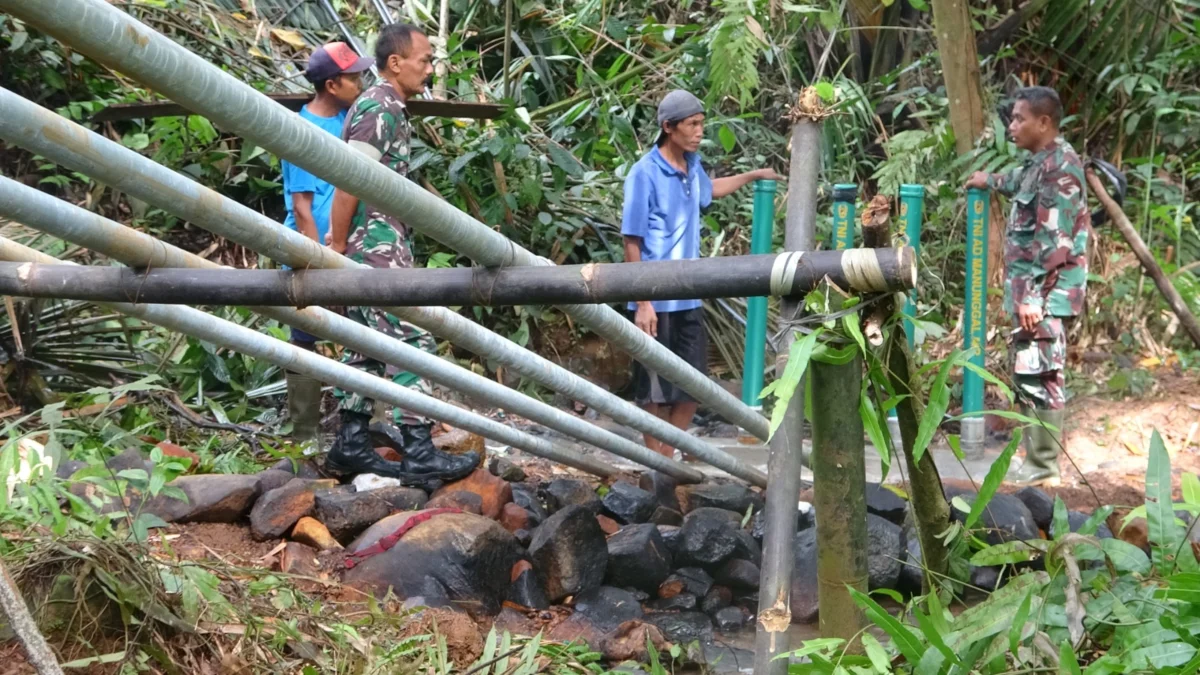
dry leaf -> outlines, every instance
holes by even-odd
[[[764,31],[759,22],[751,16],[746,16],[746,22],[747,26],[751,33],[765,45],[769,43]]]
[[[272,60],[267,55],[263,53],[255,47],[250,47],[247,52],[252,56],[266,60]]]
[[[308,46],[301,35],[296,31],[278,28],[273,28],[270,33],[280,40],[298,49],[302,49]]]

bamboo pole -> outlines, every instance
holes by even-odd
[[[791,598],[791,578],[794,567],[794,541],[796,532],[804,431],[805,383],[802,379],[789,403],[782,422],[769,443],[768,473],[770,477],[764,513],[766,519],[759,593],[759,614],[755,644],[754,674],[759,675],[784,675],[788,668],[787,660],[775,658],[790,650]],[[821,124],[819,120],[805,118],[797,121],[792,130],[791,159],[785,237],[785,248],[789,251],[811,251],[815,246],[815,208],[820,170]],[[781,375],[785,370],[789,350],[796,337],[795,331],[787,330],[777,350],[776,373]],[[802,298],[783,298],[779,316],[791,319],[798,318],[803,309]]]
[[[1108,194],[1104,185],[1089,167],[1086,171],[1086,176],[1089,186],[1129,245],[1143,267],[1150,276],[1172,310],[1176,315],[1196,346],[1200,349],[1200,325],[1177,290],[1171,283],[1155,260],[1153,255],[1129,220],[1121,207]]]
[[[608,303],[640,299],[658,300],[804,294],[826,278],[858,292],[908,289],[915,275],[910,256],[897,249],[822,251],[803,256],[781,255],[738,256],[681,261],[595,264],[569,267],[511,268],[397,269],[287,270],[155,268],[143,271],[116,267],[64,267],[0,262],[0,293],[29,297],[192,305],[325,306],[475,306],[547,304],[557,301]]]
[[[535,455],[603,477],[616,476],[616,469],[598,459],[584,456],[466,410],[301,348],[192,308],[163,305],[116,303],[100,303],[104,306],[233,351],[270,362],[282,368],[391,404],[523,450]],[[0,237],[0,260],[72,265],[4,238]]]

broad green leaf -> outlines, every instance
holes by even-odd
[[[861,637],[861,640],[867,655],[870,660],[875,671],[881,675],[886,675],[891,672],[890,663],[885,650],[875,637],[868,632],[864,632]]]
[[[946,659],[957,665],[958,658],[953,652],[946,644],[938,625],[928,616],[919,610],[913,609],[912,614],[927,641]],[[936,593],[931,593],[929,597],[936,597]]]
[[[881,464],[882,481],[889,474],[892,449],[889,434],[886,428],[886,423],[877,412],[867,389],[866,382],[860,394],[860,415],[865,429],[872,444],[877,450],[880,456]]]
[[[1157,644],[1139,648],[1129,652],[1127,659],[1136,667],[1143,667],[1143,663],[1157,670],[1168,667],[1183,665],[1197,655],[1197,648],[1184,642],[1171,642],[1164,644]]]
[[[845,640],[840,638],[819,638],[817,639],[807,640],[803,641],[801,648],[787,653],[776,656],[775,658],[800,658],[823,652],[831,652],[845,643]]]
[[[1020,643],[1023,639],[1024,628],[1029,616],[1032,599],[1033,595],[1031,590],[1025,597],[1016,614],[1011,628],[1009,632],[1009,641],[1010,651],[1015,654]]]
[[[718,134],[719,140],[725,152],[732,152],[736,145],[737,141],[736,136],[732,129],[727,125],[722,124],[719,129]]]
[[[771,419],[770,432],[773,435],[783,420],[784,414],[800,383],[806,370],[821,331],[818,329],[793,343],[790,349],[788,361],[782,377],[777,380],[779,384],[771,391],[776,399]]]
[[[1054,503],[1052,521],[1052,528],[1055,533],[1055,540],[1060,539],[1066,534],[1070,532],[1068,515],[1065,503],[1060,497],[1056,497]]]
[[[125,651],[121,651],[69,661],[61,664],[61,668],[86,668],[96,664],[116,663],[125,659]]]
[[[951,355],[944,359],[931,387],[929,401],[925,409],[919,425],[917,437],[913,449],[913,463],[919,463],[929,445],[941,424],[943,418],[948,407],[950,394],[947,382],[952,366],[961,354],[960,350],[956,350]]]
[[[1095,510],[1079,529],[1077,533],[1088,536],[1094,536],[1097,532],[1100,525],[1105,523],[1114,510],[1114,506],[1108,505]]]
[[[582,178],[585,172],[585,168],[575,156],[556,142],[550,141],[546,146],[550,158],[553,164],[561,169],[573,178]]]
[[[835,91],[834,87],[830,82],[824,81],[819,81],[814,87],[815,91],[821,99],[827,103],[833,102],[835,97]]]
[[[1010,387],[986,369],[968,360],[962,362],[963,367],[978,375],[985,381],[992,384],[998,388],[1008,401],[1013,401],[1013,394]]]
[[[1119,572],[1132,572],[1144,576],[1149,575],[1151,568],[1151,564],[1144,551],[1136,546],[1117,538],[1102,539],[1102,549]]]
[[[869,596],[853,588],[849,588],[850,594],[854,600],[874,623],[882,628],[893,640],[897,648],[910,664],[918,664],[925,648],[915,634],[893,617]]]
[[[1194,573],[1180,573],[1167,578],[1167,587],[1158,589],[1155,593],[1155,597],[1178,600],[1195,604],[1200,604],[1200,574]]]
[[[1195,473],[1184,473],[1181,478],[1181,491],[1184,502],[1191,504],[1200,505],[1200,480]]]
[[[1147,518],[1153,561],[1160,574],[1171,575],[1176,567],[1175,555],[1181,548],[1183,533],[1176,520],[1172,502],[1172,485],[1170,459],[1160,435],[1156,429],[1151,435],[1148,466],[1146,476],[1146,496]],[[1190,559],[1194,569],[1195,561],[1189,546],[1180,557]]]
[[[1065,642],[1061,645],[1060,652],[1060,660],[1059,675],[1082,675],[1078,660],[1070,643]]]
[[[1012,457],[1020,445],[1022,434],[1020,429],[1016,429],[1010,442],[993,463],[988,472],[973,503],[970,513],[964,523],[965,528],[973,527],[1007,474]]]

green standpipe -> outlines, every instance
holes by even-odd
[[[846,250],[854,247],[855,231],[855,215],[858,186],[854,184],[835,184],[833,190],[834,205],[833,212],[833,220],[832,245],[835,250]]]
[[[767,297],[753,297],[748,299],[743,376],[742,402],[755,409],[761,408],[760,397],[763,384],[767,318]],[[757,180],[754,185],[751,254],[766,254],[771,252],[774,220],[774,200],[777,183],[773,180]]]
[[[967,199],[966,274],[966,293],[963,322],[964,350],[971,352],[970,361],[981,369],[985,367],[987,292],[987,228],[989,220],[989,192],[981,189],[969,189]],[[966,456],[977,458],[984,454],[984,420],[982,416],[963,418],[961,428],[961,446]],[[969,370],[964,373],[963,388],[963,414],[980,413],[984,408],[984,381],[978,374]]]
[[[923,209],[923,202],[925,191],[923,185],[905,184],[900,187],[900,216],[908,243],[914,250],[914,256],[919,262]],[[905,317],[904,326],[910,349],[914,342],[914,325],[911,319],[915,316],[917,297],[917,289],[913,289],[905,298],[902,308],[902,312]]]

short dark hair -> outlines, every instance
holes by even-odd
[[[1030,108],[1035,114],[1048,116],[1056,127],[1060,124],[1064,116],[1063,105],[1057,92],[1050,87],[1038,86],[1021,88],[1016,92],[1015,99],[1026,101]]]
[[[678,125],[679,121],[667,121],[659,124],[659,131],[655,143],[656,147],[661,148],[667,141],[668,137],[665,129],[668,128],[674,129]]]
[[[412,47],[413,35],[423,33],[416,26],[405,23],[393,23],[384,27],[379,34],[375,47],[375,57],[378,67],[383,68],[386,64],[389,57],[395,53],[405,57]]]

